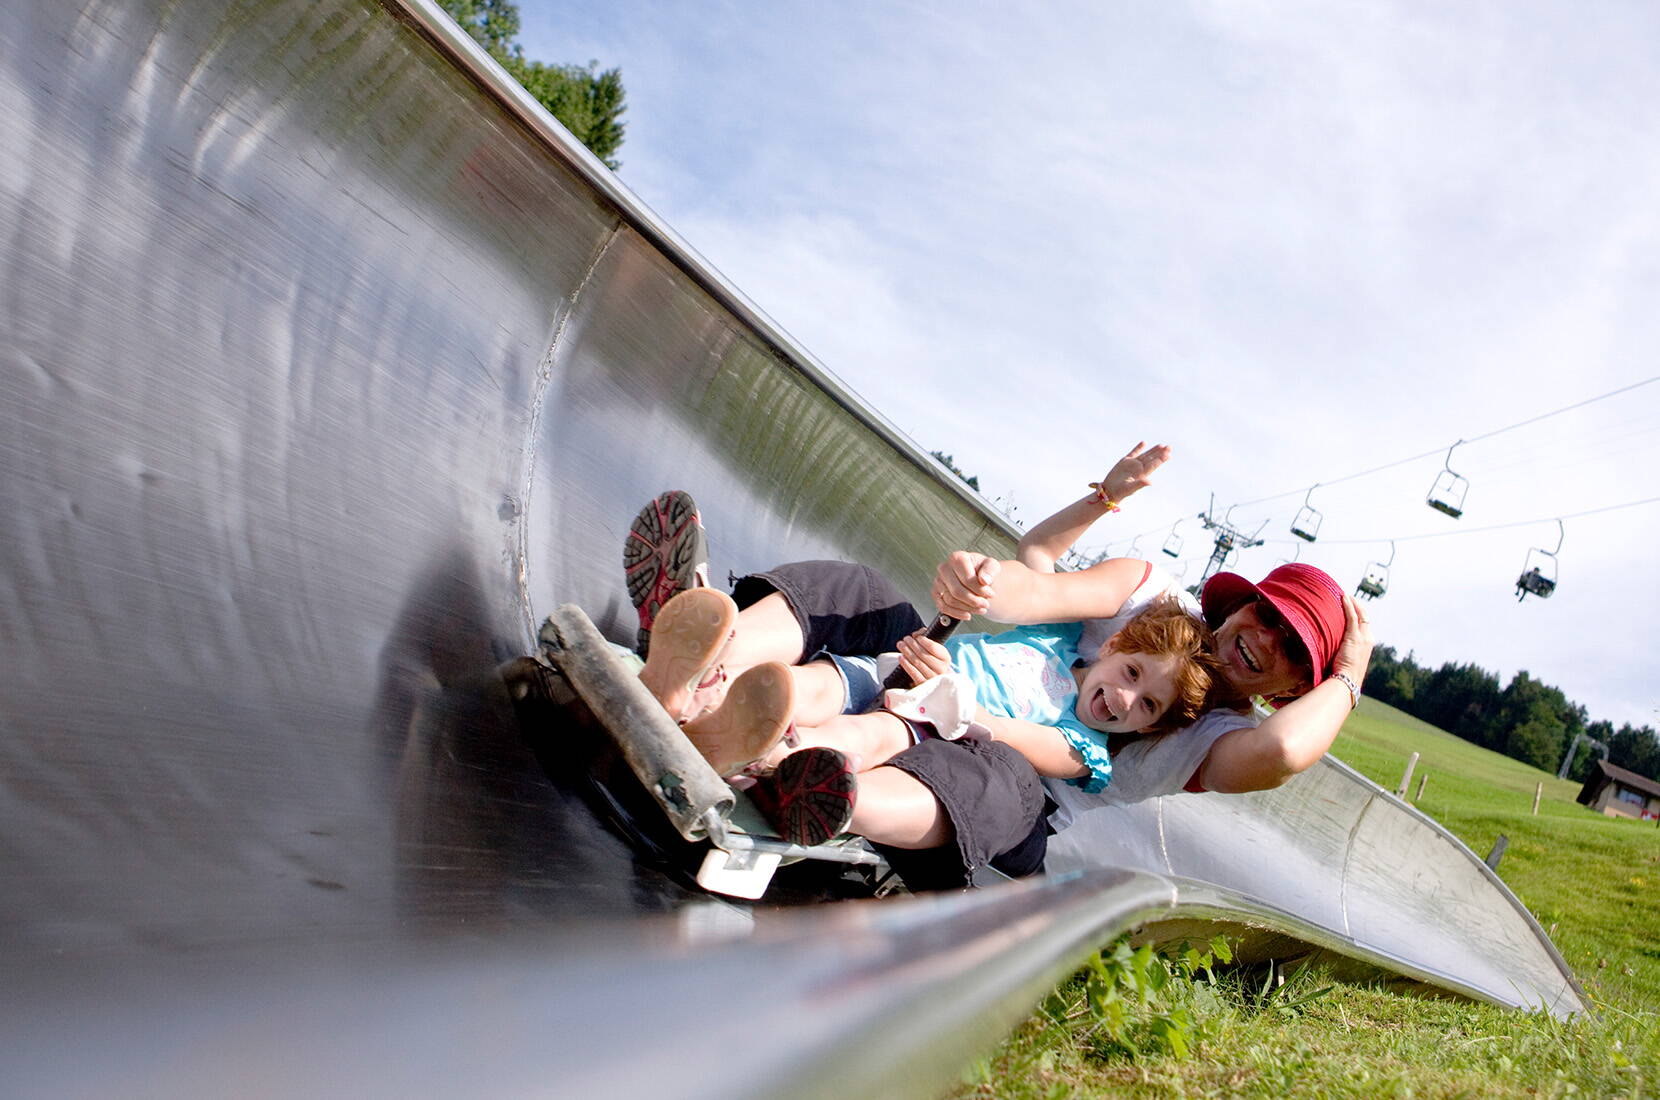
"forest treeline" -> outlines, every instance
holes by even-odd
[[[1391,646],[1377,646],[1363,688],[1368,695],[1471,742],[1555,773],[1573,738],[1581,732],[1609,746],[1609,762],[1652,779],[1660,779],[1660,741],[1652,728],[1589,720],[1585,707],[1566,698],[1560,690],[1519,671],[1502,689],[1497,675],[1473,664],[1447,663],[1435,669],[1419,666],[1410,651],[1401,658]],[[1567,775],[1582,782],[1599,753],[1583,742]]]
[[[441,7],[540,103],[611,169],[619,168],[615,156],[622,143],[625,126],[620,117],[627,110],[620,70],[613,68],[601,71],[594,60],[585,65],[550,64],[527,58],[517,39],[521,26],[520,12],[514,0],[438,0]]]

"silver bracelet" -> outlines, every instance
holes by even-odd
[[[1351,709],[1357,707],[1361,694],[1361,689],[1354,679],[1345,673],[1341,672],[1334,672],[1331,677],[1341,682],[1348,690],[1351,696]]]

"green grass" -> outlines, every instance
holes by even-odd
[[[1265,999],[1256,973],[1223,974],[1217,981],[1175,979],[1148,1012],[1155,1016],[1178,1007],[1197,1020],[1185,1058],[1157,1041],[1113,1039],[1088,1007],[1081,974],[1056,994],[1076,1008],[1064,1023],[1041,1011],[965,1076],[958,1097],[1283,1097],[1469,1097],[1660,1096],[1660,831],[1654,824],[1602,817],[1573,802],[1579,786],[1458,739],[1382,704],[1364,699],[1333,748],[1335,756],[1392,791],[1411,752],[1421,753],[1408,796],[1426,771],[1429,777],[1420,807],[1483,857],[1501,832],[1510,840],[1498,873],[1548,930],[1586,989],[1597,1011],[1569,1022],[1481,1004],[1410,996],[1305,972]],[[1545,786],[1537,816],[1531,810],[1535,787]]]

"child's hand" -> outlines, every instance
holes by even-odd
[[[1146,486],[1152,473],[1171,456],[1171,448],[1167,445],[1158,445],[1144,450],[1145,442],[1138,442],[1128,453],[1115,464],[1099,484],[1110,501],[1120,502]]]
[[[952,553],[938,568],[932,594],[937,607],[945,614],[960,620],[986,613],[995,594],[993,584],[1002,566],[998,560],[974,552],[958,551]]]
[[[926,637],[926,627],[911,635],[899,639],[896,644],[900,665],[911,677],[915,685],[952,671],[952,665],[949,653],[943,645]]]

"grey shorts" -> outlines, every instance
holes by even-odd
[[[1018,752],[1004,743],[969,735],[954,741],[926,739],[887,761],[921,782],[935,796],[954,829],[954,840],[934,849],[900,849],[880,845],[876,846],[912,891],[951,889],[984,884],[988,865],[1013,878],[1041,871],[1046,848],[1047,795],[1035,770]]]

